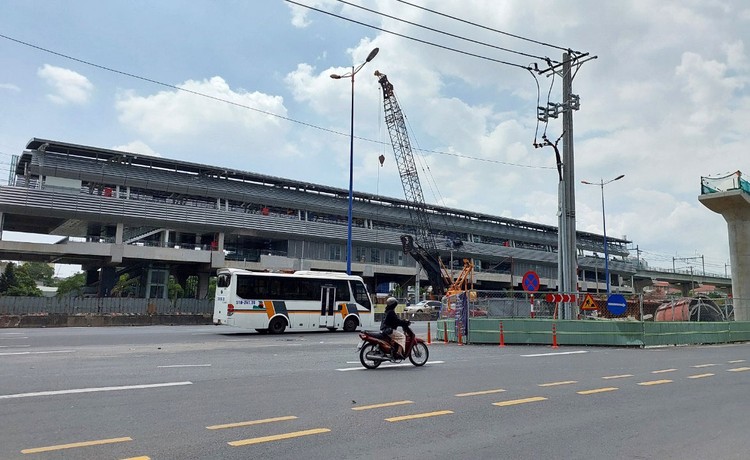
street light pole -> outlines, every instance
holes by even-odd
[[[370,62],[377,54],[380,48],[374,48],[369,54],[364,62],[357,67],[353,66],[351,72],[342,75],[332,74],[329,76],[334,79],[340,79],[350,77],[351,81],[351,102],[350,141],[349,178],[348,203],[347,252],[347,258],[346,273],[351,275],[352,249],[353,189],[353,172],[354,150],[354,103],[355,91],[354,93],[355,76],[363,67],[366,63]]]
[[[594,183],[582,180],[581,183],[588,185],[599,185],[601,190],[602,215],[603,225],[604,254],[605,262],[606,293],[608,297],[610,293],[610,279],[608,259],[608,249],[606,231],[606,216],[605,211],[604,190],[604,186],[612,182],[622,179],[625,175],[620,175],[615,178],[605,182],[601,178],[599,183]]]

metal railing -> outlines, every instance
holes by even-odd
[[[214,299],[192,299],[180,298],[173,302],[168,299],[120,298],[116,297],[98,298],[19,297],[5,296],[0,298],[0,315],[29,315],[62,314],[74,315],[81,314],[118,315],[150,315],[161,314],[165,315],[196,314],[213,314]]]

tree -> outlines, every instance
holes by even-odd
[[[208,299],[214,299],[215,297],[217,279],[216,277],[213,277],[209,278],[209,283],[207,293],[205,298]]]
[[[14,263],[9,262],[2,276],[0,276],[0,295],[11,296],[21,296],[40,297],[43,295],[41,291],[37,286],[35,282],[23,266],[17,267]]]
[[[133,278],[131,279],[129,274],[126,273],[121,275],[116,283],[111,290],[111,295],[114,297],[126,297],[135,296],[138,290],[139,284],[139,278]]]
[[[184,295],[184,289],[179,283],[173,275],[170,275],[168,281],[168,296],[172,300],[173,306],[176,302],[176,299]]]
[[[185,296],[188,298],[197,298],[198,296],[199,279],[198,276],[193,275],[186,278],[185,291]]]
[[[58,288],[56,293],[56,297],[73,296],[78,297],[82,295],[86,280],[85,273],[81,272],[58,281]]]
[[[54,267],[48,264],[40,262],[28,262],[21,265],[35,282],[41,282],[45,286],[53,286],[55,283],[53,278],[54,274]]]

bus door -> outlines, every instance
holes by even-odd
[[[321,289],[321,306],[319,327],[334,327],[335,323],[334,310],[336,294],[336,288],[333,286],[323,286]]]

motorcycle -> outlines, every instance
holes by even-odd
[[[392,343],[390,337],[379,331],[364,331],[359,333],[362,342],[358,345],[360,361],[365,368],[372,369],[379,367],[381,363],[385,362],[400,363],[405,359],[394,355],[394,350],[398,348],[396,343]],[[427,362],[429,355],[429,351],[424,340],[417,337],[409,327],[402,327],[406,336],[406,347],[405,354],[414,366],[422,366]]]

